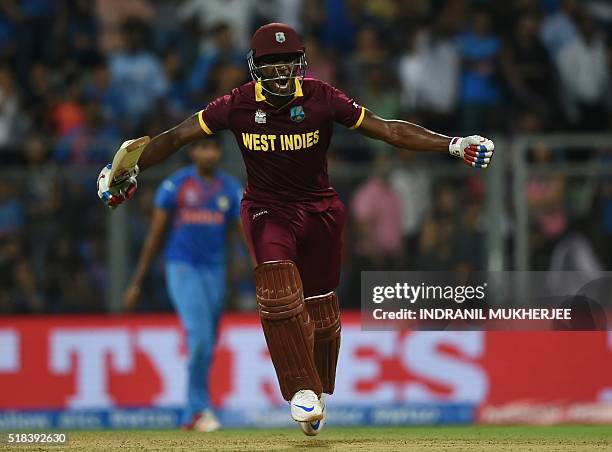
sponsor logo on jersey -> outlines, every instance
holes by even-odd
[[[275,38],[278,43],[284,43],[286,39],[284,32],[280,31],[282,32],[276,32],[275,34]]]
[[[320,134],[319,130],[316,130],[298,134],[283,134],[279,135],[271,134],[242,133],[242,143],[245,148],[249,150],[260,151],[291,151],[309,148],[315,145],[319,142]]]
[[[207,209],[183,209],[178,214],[178,220],[179,224],[206,225],[222,225],[225,221],[225,215],[220,212]]]
[[[305,117],[305,113],[303,107],[304,106],[293,106],[290,111],[290,114],[291,120],[298,123],[303,121]]]
[[[261,124],[265,124],[266,122],[266,114],[263,110],[259,109],[255,112],[255,118],[254,116],[255,123]]]
[[[200,198],[199,194],[196,190],[190,189],[185,193],[185,201],[187,205],[193,206],[197,206],[200,202]]]

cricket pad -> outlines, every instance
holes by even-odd
[[[323,392],[330,394],[334,392],[336,370],[340,346],[341,326],[339,304],[338,297],[334,291],[324,295],[309,297],[305,299],[305,302],[310,319],[314,322],[314,355],[316,367],[322,384]]]
[[[314,326],[305,307],[302,283],[297,267],[291,260],[264,262],[255,269],[256,295],[259,314],[268,347],[284,399],[289,401],[296,392],[303,389],[311,389],[319,396],[323,390],[314,359]]]

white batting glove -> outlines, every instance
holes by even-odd
[[[100,199],[109,207],[113,209],[126,200],[132,197],[136,191],[137,187],[137,177],[139,170],[137,165],[135,171],[126,179],[109,187],[109,174],[113,164],[108,163],[101,171],[97,180],[97,192]]]
[[[473,135],[466,137],[454,137],[449,144],[449,153],[454,156],[462,159],[470,166],[477,168],[486,168],[489,164],[492,158],[495,149],[494,144],[491,140],[478,135]]]

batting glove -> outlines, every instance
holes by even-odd
[[[454,137],[449,144],[449,153],[454,156],[462,159],[470,166],[477,168],[486,168],[489,164],[492,158],[494,150],[494,143],[489,139],[476,135],[465,137]]]
[[[97,180],[97,192],[99,197],[106,205],[112,209],[116,208],[117,206],[133,196],[137,188],[137,181],[136,177],[139,171],[137,165],[134,172],[126,179],[109,187],[109,174],[112,166],[109,162],[101,171]]]

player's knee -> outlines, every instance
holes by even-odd
[[[339,262],[337,266],[333,258],[331,259],[328,265],[318,268],[311,266],[306,270],[302,276],[303,278],[304,294],[305,298],[317,297],[334,291],[338,287],[340,280]]]
[[[196,335],[191,335],[193,336],[188,337],[188,342],[187,340],[189,354],[194,356],[199,355],[204,347],[204,342],[202,338]]]
[[[187,343],[189,347],[196,348],[200,349],[210,343],[210,337],[209,326],[208,322],[204,322],[200,326],[191,329],[187,329],[186,332]]]
[[[340,314],[338,295],[333,291],[323,294],[305,298],[305,304],[309,314],[310,318],[314,321],[315,329],[322,333],[331,333],[340,329]]]
[[[295,263],[289,260],[263,262],[255,270],[256,294],[258,308],[262,317],[273,319],[278,319],[292,317],[298,314],[303,310],[304,306],[303,290],[300,275]]]

